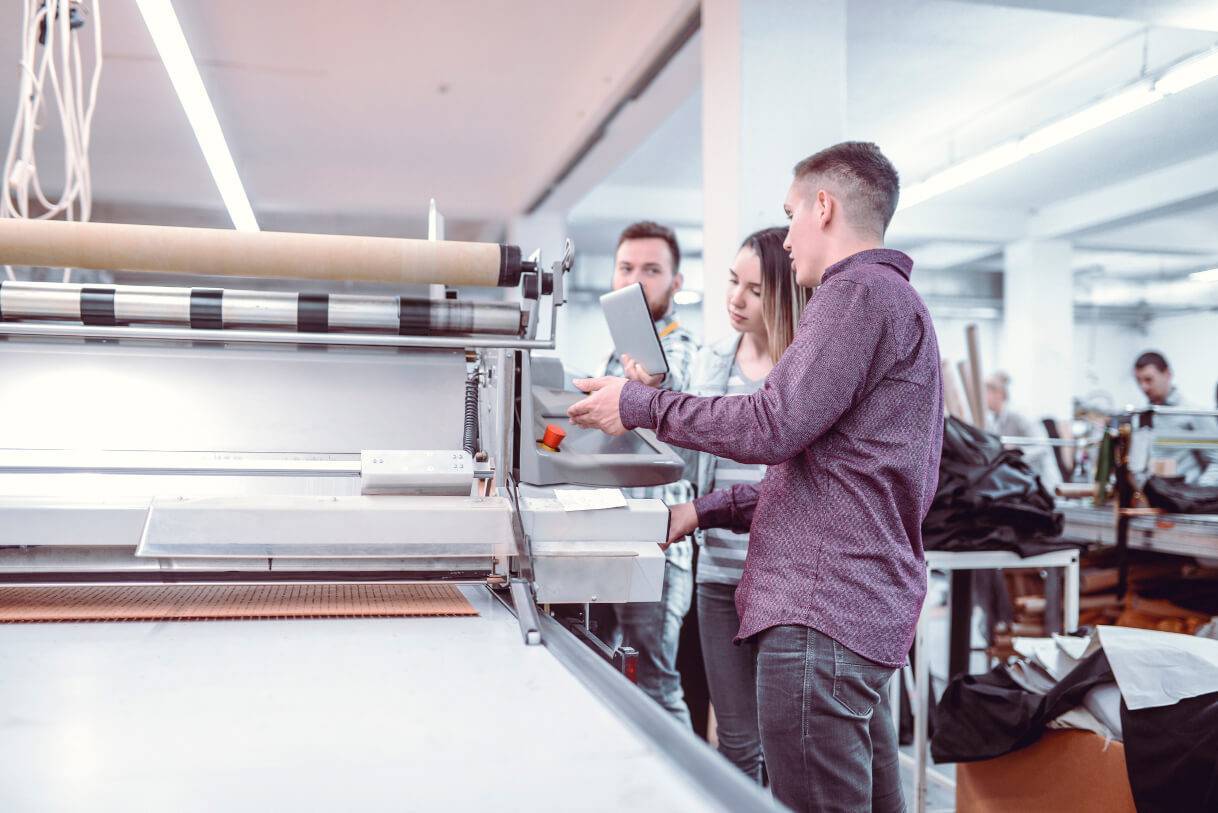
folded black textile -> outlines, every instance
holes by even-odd
[[[1021,688],[1002,665],[983,675],[961,675],[951,681],[935,710],[931,751],[936,763],[977,761],[997,757],[1037,742],[1049,721],[1079,704],[1093,687],[1116,680],[1102,649],[1085,658],[1046,695],[1038,695]],[[1120,711],[1128,777],[1138,813],[1197,813],[1218,811],[1218,691],[1161,707],[1130,711],[1122,700]]]
[[[1039,739],[1049,721],[1081,703],[1085,695],[1095,686],[1115,680],[1103,650],[1099,650],[1083,660],[1046,695],[1038,695],[1027,691],[1010,677],[1004,665],[981,675],[960,675],[950,682],[935,710],[931,752],[936,763],[969,762],[993,758],[1030,745]]]
[[[1121,715],[1128,775],[1138,813],[1198,813],[1218,810],[1218,692],[1179,701],[1171,706],[1129,711],[1122,702]]]
[[[1183,609],[1210,616],[1218,616],[1218,575],[1212,570],[1198,569],[1191,572],[1171,577],[1164,576],[1156,579],[1139,580],[1136,586],[1136,593],[1141,598],[1161,600],[1170,602]]]
[[[1063,517],[1054,510],[1054,500],[1018,450],[1006,449],[997,436],[982,432],[950,416],[946,420],[938,486],[932,506],[923,524],[923,544],[927,550],[1008,550],[1025,557],[1076,546],[1056,540],[1062,531]]]
[[[1218,486],[1203,486],[1185,483],[1179,478],[1170,478],[1153,475],[1144,483],[1143,492],[1151,506],[1173,513],[1192,514],[1218,514]]]

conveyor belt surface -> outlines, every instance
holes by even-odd
[[[545,646],[523,647],[516,618],[482,587],[462,586],[479,617],[166,623],[11,625],[0,627],[0,733],[0,810],[161,809],[242,811],[339,809],[576,811],[580,810],[687,811],[724,809],[678,770],[668,755],[605,706]]]

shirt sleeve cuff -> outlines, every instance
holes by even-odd
[[[623,424],[627,429],[644,428],[654,428],[652,424],[652,403],[659,390],[630,380],[623,388],[619,402],[619,416]]]
[[[731,527],[733,510],[730,490],[722,489],[713,491],[694,500],[694,506],[698,519],[698,527],[702,529]]]

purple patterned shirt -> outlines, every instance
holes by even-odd
[[[920,528],[936,490],[943,429],[943,409],[937,339],[927,307],[909,283],[912,260],[896,250],[874,249],[855,254],[830,267],[804,313],[793,341],[757,393],[746,396],[699,397],[628,383],[621,394],[620,415],[627,428],[652,427],[662,440],[680,446],[770,467],[761,485],[740,485],[700,497],[695,503],[700,525],[750,532],[750,547],[735,602],[741,619],[737,642],[775,625],[802,625],[816,629],[871,660],[893,667],[905,662],[927,587]]]

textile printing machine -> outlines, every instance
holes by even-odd
[[[330,589],[339,603],[391,584],[449,590],[469,608],[463,616],[0,624],[0,806],[4,809],[262,809],[385,806],[414,810],[495,806],[510,810],[743,810],[772,808],[769,799],[629,683],[630,650],[609,651],[585,629],[588,604],[659,601],[668,513],[660,501],[636,499],[602,510],[568,510],[580,489],[662,484],[681,477],[681,458],[645,430],[614,439],[568,425],[562,364],[549,357],[573,249],[548,268],[510,245],[0,220],[0,263],[29,268],[99,269],[105,283],[3,281],[0,301],[0,594],[27,596],[53,619],[82,590],[116,585],[138,605],[147,590],[216,589],[214,610],[251,587]],[[508,292],[496,301],[464,298],[473,287]],[[550,424],[567,433],[556,447]]]

